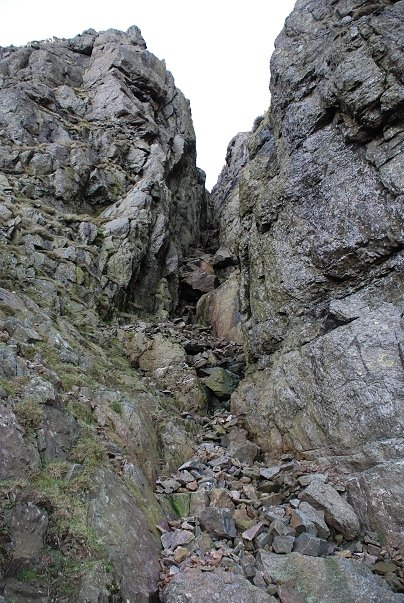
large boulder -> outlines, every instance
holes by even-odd
[[[319,0],[298,2],[277,42],[272,59],[271,108],[247,142],[250,158],[240,177],[239,191],[241,223],[239,250],[241,265],[241,308],[249,362],[249,375],[233,397],[232,412],[244,414],[247,426],[256,435],[262,448],[272,454],[293,450],[309,458],[342,466],[352,474],[352,481],[369,499],[377,489],[386,491],[385,514],[361,505],[361,521],[390,538],[404,530],[400,499],[404,495],[403,456],[403,351],[404,347],[402,270],[404,265],[403,246],[403,106],[402,54],[397,49],[402,36],[404,3],[384,0],[369,4],[352,0],[324,3]],[[395,485],[382,468],[394,463]]]
[[[360,562],[336,557],[321,558],[305,555],[295,552],[285,555],[278,555],[262,551],[260,555],[264,570],[264,575],[280,584],[293,584],[294,587],[309,603],[403,603],[404,595],[392,592],[385,581],[372,573],[370,569]]]
[[[106,556],[112,564],[116,573],[120,576],[120,592],[124,600],[146,603],[156,595],[159,572],[159,559],[160,545],[158,536],[153,532],[155,525],[159,519],[156,501],[153,505],[143,499],[140,492],[136,497],[113,472],[106,469],[99,469],[95,481],[96,491],[90,504],[88,524],[101,539],[104,545]]]
[[[219,569],[213,571],[205,572],[198,569],[191,569],[186,572],[181,572],[176,575],[163,593],[163,599],[164,603],[181,603],[184,601],[191,603],[205,603],[208,601],[220,601],[224,603],[270,603],[275,601],[274,597],[269,596],[265,591],[252,585],[247,579],[239,575]]]

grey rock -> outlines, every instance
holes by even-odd
[[[313,522],[317,529],[317,535],[321,538],[326,538],[330,535],[330,531],[325,521],[324,516],[324,511],[316,509],[306,502],[301,502],[299,506],[299,510],[303,512],[308,519]]]
[[[297,534],[300,534],[304,532],[312,535],[317,537],[317,529],[315,525],[303,511],[299,509],[296,509],[291,512],[290,521],[290,526],[294,528]]]
[[[272,479],[279,474],[281,470],[281,466],[277,464],[277,466],[261,468],[260,471],[260,476],[264,478],[265,479],[270,480]]]
[[[291,581],[302,596],[314,603],[378,603],[382,602],[401,603],[404,599],[404,595],[392,592],[388,587],[385,581],[375,575],[365,566],[359,562],[336,557],[320,558],[307,556],[294,552],[288,555],[278,555],[261,551],[260,558],[264,568],[264,574],[267,578],[271,577],[275,581],[284,583]]]
[[[294,546],[295,538],[294,536],[290,536],[284,535],[286,536],[275,536],[272,543],[272,547],[274,552],[278,554],[287,554],[292,552]]]
[[[35,562],[41,552],[44,548],[44,541],[49,523],[47,512],[39,508],[31,502],[26,503],[18,503],[13,507],[5,512],[4,519],[11,541],[11,548],[14,559],[21,559],[30,560]]]
[[[403,375],[399,349],[403,347],[402,302],[403,237],[402,230],[403,119],[402,108],[401,53],[396,50],[403,33],[402,2],[362,4],[349,0],[324,5],[320,0],[298,2],[278,39],[271,63],[271,106],[246,143],[250,155],[241,173],[237,173],[240,214],[238,253],[241,263],[241,312],[250,368],[248,376],[232,397],[232,412],[245,414],[247,427],[255,435],[264,452],[296,450],[314,460],[322,460],[350,469],[363,490],[372,488],[370,469],[403,458]],[[392,538],[403,523],[396,495],[384,523],[371,508],[368,516],[362,504],[363,519],[376,528],[381,527]],[[380,473],[379,488],[390,491],[389,477]],[[226,239],[226,224],[222,225],[221,241]],[[223,188],[224,202],[233,197]]]
[[[229,433],[227,437],[228,449],[229,454],[237,459],[241,462],[247,465],[252,465],[259,452],[259,446],[247,439],[246,431],[238,428],[233,428]]]
[[[229,278],[218,287],[212,291],[202,296],[197,303],[196,312],[196,317],[199,324],[212,327],[212,331],[215,336],[239,343],[243,342],[241,327],[241,320],[239,294],[240,279],[238,273],[234,272]]]
[[[240,232],[239,193],[239,189],[238,185],[241,172],[248,160],[248,151],[247,147],[248,133],[239,133],[229,143],[226,155],[226,162],[217,182],[211,193],[209,201],[209,209],[213,219],[215,227],[219,226],[219,236],[220,244],[228,248],[231,252],[236,253],[238,240]]]
[[[50,599],[46,588],[41,588],[28,584],[27,582],[21,581],[11,577],[6,580],[3,593],[4,593],[6,603],[12,602],[13,603],[49,603]]]
[[[321,556],[325,554],[327,549],[327,541],[323,540],[312,535],[308,533],[304,532],[299,535],[294,542],[293,551],[300,553],[304,555],[308,555],[316,557]]]
[[[206,603],[206,601],[214,601],[219,600],[223,603],[267,603],[272,603],[273,597],[269,596],[261,589],[252,585],[247,579],[230,571],[226,572],[221,569],[216,569],[212,572],[204,572],[198,569],[190,569],[187,573],[181,572],[175,576],[163,593],[163,599],[164,603],[181,603],[184,601],[191,603]]]
[[[229,510],[224,508],[209,507],[202,510],[199,516],[201,526],[212,536],[220,538],[236,538],[237,533],[234,521]]]
[[[300,499],[323,511],[327,523],[335,528],[343,534],[348,540],[352,540],[358,534],[360,527],[359,520],[351,505],[344,500],[332,486],[321,481],[313,480],[309,485],[299,496]]]
[[[206,369],[208,376],[203,378],[203,382],[218,398],[229,397],[238,385],[238,380],[236,376],[229,371],[220,367],[215,367],[210,369]]]
[[[89,525],[103,541],[106,553],[116,572],[120,577],[120,588],[121,596],[127,599],[146,603],[156,593],[159,570],[159,557],[160,547],[158,537],[152,533],[150,522],[141,510],[139,504],[134,495],[114,473],[106,469],[99,469],[95,481],[97,491],[90,503],[89,515],[88,519]]]
[[[38,468],[40,461],[38,453],[28,440],[23,437],[24,431],[19,424],[15,415],[3,402],[0,402],[0,441],[2,441],[0,455],[0,479],[4,480],[8,479],[23,478],[33,469]]]
[[[161,536],[161,541],[164,549],[173,549],[173,551],[176,547],[189,544],[195,537],[193,533],[189,531],[185,530],[175,530],[172,532],[167,532]]]
[[[44,419],[41,427],[38,431],[38,446],[47,462],[51,462],[57,460],[65,460],[68,453],[77,441],[80,434],[80,430],[77,421],[69,414],[63,412],[55,408],[46,406],[44,412]]]
[[[9,379],[17,376],[21,376],[24,372],[23,364],[21,360],[17,354],[17,350],[16,346],[8,345],[0,345],[0,377]]]

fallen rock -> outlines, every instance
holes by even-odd
[[[201,511],[199,518],[201,525],[211,536],[221,538],[236,538],[237,533],[234,521],[229,510],[211,507],[209,507]]]
[[[294,552],[287,555],[282,555],[261,551],[259,556],[263,566],[264,576],[269,580],[273,580],[283,584],[290,581],[300,593],[304,597],[312,603],[404,603],[404,595],[392,592],[384,580],[374,574],[365,566],[358,561],[333,557],[323,558],[307,556]]]
[[[163,603],[204,603],[216,601],[223,603],[276,603],[276,600],[261,589],[253,585],[245,578],[239,575],[219,569],[209,572],[204,572],[199,569],[191,569],[188,571],[177,574],[163,592]]]
[[[318,538],[310,534],[306,533],[301,533],[296,539],[294,543],[293,550],[302,554],[317,557],[324,555],[327,549],[327,541]]]
[[[330,525],[343,534],[347,540],[353,540],[359,532],[360,526],[358,518],[350,504],[346,502],[330,484],[327,484],[320,480],[312,480],[308,487],[301,493],[299,494],[299,498],[303,501],[307,502],[317,509],[324,511],[325,521]]]

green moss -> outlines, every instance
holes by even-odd
[[[2,389],[9,396],[13,396],[17,393],[16,392],[14,388],[10,383],[10,381],[3,378],[0,378],[0,389]]]
[[[122,415],[122,405],[120,401],[116,400],[115,400],[111,403],[111,407],[114,412],[120,415]]]
[[[85,559],[102,557],[103,550],[102,545],[95,533],[87,524],[88,507],[87,502],[82,490],[77,488],[77,483],[73,480],[66,481],[63,476],[70,465],[66,463],[52,463],[32,477],[33,497],[36,503],[45,507],[48,511],[49,518],[48,537],[48,544],[62,548],[65,555],[71,558]]]
[[[24,582],[36,582],[40,579],[39,578],[38,572],[32,569],[22,569],[17,575],[17,579]]]

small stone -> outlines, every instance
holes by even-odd
[[[321,538],[327,539],[330,535],[330,531],[325,521],[324,516],[324,511],[316,509],[306,502],[301,502],[299,507],[299,511],[303,512],[309,520],[313,522],[317,530],[317,535]]]
[[[229,510],[211,507],[209,507],[201,511],[200,518],[200,522],[202,526],[209,534],[222,538],[235,538],[237,534],[235,523]]]
[[[196,481],[192,481],[194,482],[187,483],[186,487],[187,489],[188,490],[193,492],[197,491],[198,487],[198,483]]]
[[[292,507],[292,508],[296,509],[298,508],[300,504],[300,500],[298,499],[293,499],[289,501],[289,503]]]
[[[265,508],[264,514],[265,518],[272,522],[278,519],[285,519],[286,522],[285,514],[285,510],[283,507],[273,506],[267,506],[269,507]]]
[[[272,547],[274,552],[280,554],[287,554],[292,552],[295,540],[295,536],[276,536],[272,543]]]
[[[189,550],[184,547],[181,546],[177,547],[174,553],[174,561],[177,563],[182,563],[186,558],[189,554]]]
[[[321,480],[315,479],[309,485],[299,496],[301,500],[307,502],[316,508],[324,511],[326,522],[333,527],[342,533],[347,540],[353,540],[358,533],[360,528],[359,520],[352,507],[349,503],[345,501],[331,485],[325,483]]]
[[[169,575],[172,576],[173,576],[179,573],[180,569],[175,565],[172,565],[169,570]]]
[[[260,534],[264,531],[265,527],[262,523],[259,523],[246,530],[242,533],[242,538],[245,540],[251,541],[253,540]]]
[[[383,575],[392,572],[394,573],[397,569],[397,567],[394,563],[388,562],[378,562],[373,566],[373,570],[379,575]]]
[[[263,548],[266,546],[271,544],[272,540],[272,534],[271,536],[268,532],[264,532],[260,534],[254,539],[254,544],[257,550],[258,549]]]
[[[344,549],[345,550],[336,551],[335,554],[336,556],[348,559],[353,557],[352,553],[350,550]]]
[[[370,555],[380,556],[381,551],[381,547],[373,544],[368,544],[367,546],[367,550]]]
[[[323,540],[311,535],[306,533],[302,533],[301,535],[297,537],[294,543],[293,550],[294,552],[298,552],[304,555],[307,555],[317,557],[324,555],[327,545],[327,541]]]
[[[175,492],[181,487],[181,483],[174,479],[166,479],[168,480],[163,480],[158,483],[163,487],[165,493],[169,494],[173,492]]]
[[[255,522],[248,516],[245,510],[241,509],[236,509],[236,510],[233,515],[233,517],[237,529],[243,532],[247,530],[253,526]]]
[[[313,522],[301,511],[298,509],[292,511],[290,521],[290,526],[295,529],[297,534],[300,534],[304,532],[317,536],[317,529]]]
[[[260,476],[264,478],[264,479],[271,480],[271,479],[279,474],[281,470],[281,466],[279,465],[277,466],[269,467],[260,469]]]
[[[235,509],[235,506],[231,499],[227,490],[223,488],[216,488],[211,490],[209,494],[210,506],[221,508],[227,508],[233,513]]]
[[[176,474],[175,479],[181,483],[183,485],[195,481],[194,477],[189,471],[185,470]]]
[[[277,519],[271,523],[269,529],[269,533],[273,535],[274,537],[278,535],[281,536],[291,535],[295,535],[295,530],[288,525],[286,524],[282,521],[278,519]]]
[[[189,544],[195,537],[193,533],[189,531],[185,530],[176,530],[172,532],[167,532],[161,536],[162,545],[164,549],[169,549],[173,550],[177,547],[183,545]]]

